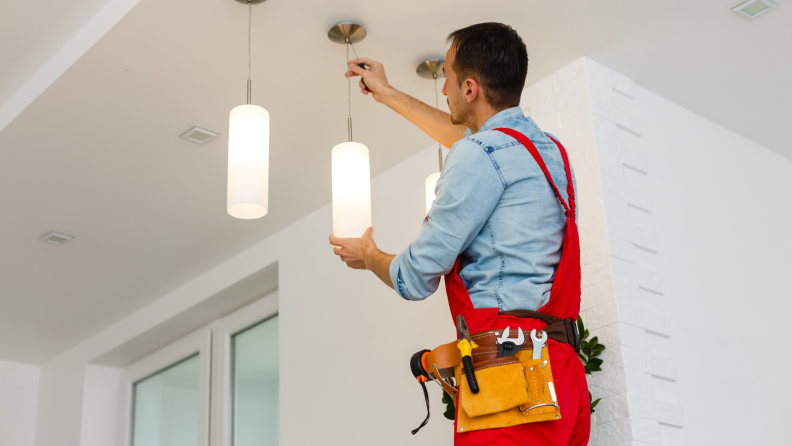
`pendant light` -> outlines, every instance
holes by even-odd
[[[439,110],[439,100],[438,85],[437,78],[444,77],[443,68],[445,59],[436,57],[424,60],[415,70],[420,77],[434,80],[436,107]],[[425,181],[426,212],[428,214],[436,197],[435,193],[437,182],[441,174],[443,165],[443,160],[442,145],[438,143],[439,171],[428,176]]]
[[[229,118],[228,173],[227,196],[227,211],[231,216],[241,219],[255,219],[265,216],[268,212],[269,140],[269,113],[262,107],[252,104],[250,70],[250,34],[252,18],[252,5],[262,3],[267,0],[234,0],[240,3],[247,3],[249,9],[247,102],[232,109]]]
[[[371,226],[371,203],[370,180],[369,151],[365,145],[353,141],[351,110],[351,77],[348,76],[348,142],[340,143],[333,148],[331,153],[332,173],[332,196],[333,234],[339,238],[361,237],[367,228]],[[362,40],[366,35],[366,30],[358,23],[351,21],[342,21],[333,26],[328,33],[330,40],[334,42],[346,45],[346,63],[348,72],[349,51],[350,46],[357,57],[353,44]]]

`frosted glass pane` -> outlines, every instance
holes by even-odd
[[[279,368],[278,345],[278,318],[274,317],[238,334],[233,337],[233,446],[273,446],[279,444]]]
[[[132,446],[196,446],[198,442],[199,405],[199,381],[200,367],[199,356],[195,355],[139,382],[134,385],[134,400]]]

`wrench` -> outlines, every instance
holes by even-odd
[[[498,350],[498,358],[509,356],[514,356],[521,348],[525,343],[525,337],[521,328],[518,328],[518,338],[510,338],[510,330],[508,326],[503,332],[501,336],[497,338]]]
[[[546,332],[542,331],[542,337],[537,337],[535,328],[530,332],[530,336],[533,343],[533,350],[532,359],[535,360],[541,359],[541,355],[542,349],[547,340],[547,336]]]

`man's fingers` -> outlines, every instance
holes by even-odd
[[[377,64],[379,64],[375,61],[364,57],[360,57],[362,58],[359,58],[360,62],[361,62],[368,66],[372,68]],[[353,62],[357,63],[357,59],[354,60],[349,62]]]
[[[349,72],[350,70],[352,74],[357,75],[362,75],[363,71],[368,71],[360,67],[355,63],[350,63],[349,68]]]
[[[363,237],[371,237],[373,238],[374,231],[373,227],[368,227],[364,233]]]
[[[330,244],[332,245],[339,246],[343,246],[344,244],[345,239],[339,238],[335,236],[332,234],[330,234],[329,239]]]

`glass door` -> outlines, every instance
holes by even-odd
[[[276,291],[219,320],[214,326],[212,426],[212,446],[275,446],[279,444],[279,334],[278,295]]]
[[[119,446],[210,446],[219,446],[274,446],[279,444],[279,340],[278,297],[276,291],[127,366],[122,375],[123,387]]]
[[[275,316],[233,336],[232,341],[232,421],[232,446],[275,446],[279,444],[279,380],[278,317]]]
[[[121,377],[123,386],[119,446],[209,446],[209,419],[212,329],[205,327],[127,366]]]
[[[134,384],[133,391],[132,446],[194,446],[198,444],[199,421],[199,387],[200,367],[199,354],[184,360]]]

